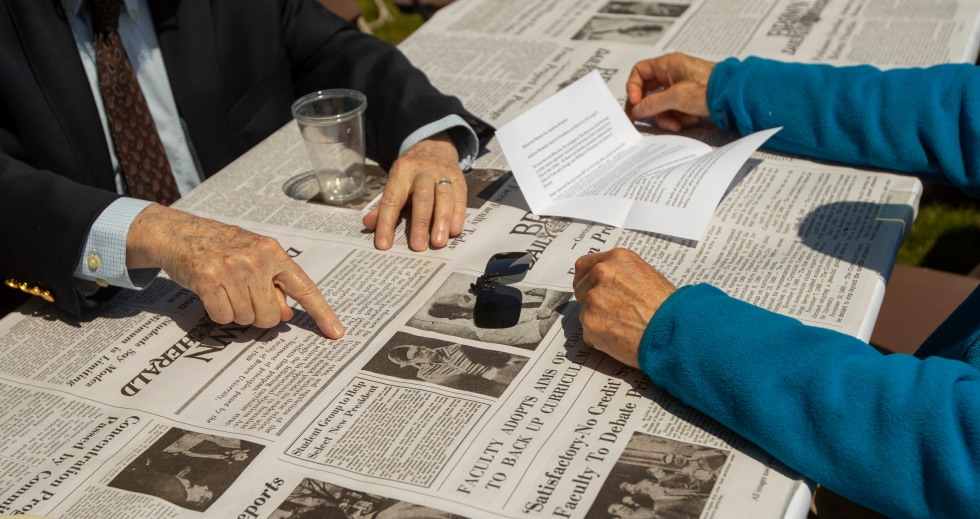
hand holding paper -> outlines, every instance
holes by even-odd
[[[571,217],[693,240],[701,240],[715,208],[737,172],[753,152],[779,128],[761,131],[717,149],[690,138],[673,135],[644,136],[634,127],[598,74],[593,72],[511,121],[497,132],[498,139],[532,211],[537,214]]]

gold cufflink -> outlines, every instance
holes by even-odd
[[[54,299],[50,291],[45,290],[41,290],[39,286],[30,286],[26,283],[19,283],[15,280],[11,279],[6,279],[5,284],[9,287],[14,288],[31,295],[40,297],[48,302],[54,302]]]
[[[92,254],[87,257],[86,263],[89,269],[94,270],[98,269],[101,265],[101,261],[100,257],[96,254]]]

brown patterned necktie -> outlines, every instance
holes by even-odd
[[[118,31],[118,22],[122,0],[87,0],[93,14],[93,27],[96,33],[94,45],[100,88],[106,114],[120,167],[130,196],[167,205],[177,200],[180,196],[160,138],[130,61],[123,47]]]

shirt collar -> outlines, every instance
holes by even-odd
[[[61,4],[64,11],[69,20],[77,16],[82,9],[83,5],[83,0],[61,0]],[[141,10],[141,2],[138,0],[124,0],[124,12],[128,14],[134,23],[139,23],[141,18],[140,14]]]

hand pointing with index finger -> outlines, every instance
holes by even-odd
[[[149,205],[134,221],[127,237],[126,264],[128,268],[162,268],[173,281],[198,295],[212,320],[221,324],[232,322],[269,329],[293,317],[293,311],[286,303],[285,296],[293,298],[307,311],[327,337],[337,339],[345,335],[344,327],[313,281],[286,253],[276,240],[236,227],[159,205]]]

